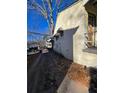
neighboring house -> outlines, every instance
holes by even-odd
[[[66,57],[67,58],[74,61],[76,63],[82,64],[83,65],[96,67],[97,63],[96,57],[97,53],[97,42],[96,38],[97,30],[96,31],[97,23],[96,19],[97,17],[97,0],[77,0],[77,2],[76,2],[67,8],[60,12],[59,13],[57,17],[57,20],[54,32],[54,50],[59,53]]]

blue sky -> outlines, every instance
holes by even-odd
[[[36,10],[30,10],[32,9],[29,10],[28,8],[27,13],[27,31],[37,32],[44,33],[48,33],[49,30],[48,25],[46,19],[44,19],[44,17],[39,14]],[[27,38],[27,40],[31,40],[32,37],[28,35]]]
[[[48,25],[46,20],[35,10],[28,10],[27,15],[27,25],[28,31],[41,32],[45,33],[46,32],[48,31]]]
[[[27,9],[27,31],[30,31],[44,33],[50,33],[48,26],[47,20],[41,15],[40,14],[39,12],[33,9]],[[54,14],[53,18],[54,16],[54,23],[56,19],[56,14]],[[29,36],[27,36],[27,38],[29,41],[31,37]],[[37,2],[40,4],[41,4],[41,2]],[[38,1],[40,0],[36,0]]]
[[[48,33],[49,32],[50,34],[48,26],[46,19],[43,19],[45,18],[41,15],[40,15],[38,11],[31,9],[27,9],[27,31],[30,31],[44,33]],[[61,7],[62,5],[61,9],[62,11],[65,7],[66,6],[67,6],[73,2],[77,0],[64,0],[64,2],[62,2],[62,3]],[[54,16],[53,14],[54,20],[54,24],[56,21],[56,11],[55,13],[56,9],[56,7],[54,11],[53,10]],[[38,1],[39,4],[41,4],[40,0],[35,0]],[[28,41],[30,38],[28,35],[27,37]]]

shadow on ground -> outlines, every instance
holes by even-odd
[[[84,75],[81,73],[85,73],[82,68],[82,65],[76,64],[72,62],[72,61],[65,58],[61,55],[56,53],[57,52],[51,51],[49,53],[33,55],[33,57],[28,56],[28,62],[27,67],[28,65],[27,74],[27,93],[57,93],[57,91],[59,87],[63,81],[68,72],[68,74],[70,78],[71,79],[81,80]],[[91,79],[89,91],[91,91],[90,93],[97,93],[94,87],[94,86],[96,87],[97,86],[93,83],[96,83],[96,70],[93,69],[95,68],[89,68],[89,75],[91,75]],[[95,92],[92,92],[93,89]],[[35,58],[35,62],[34,60]]]
[[[69,68],[72,63],[72,61],[70,60],[65,59],[62,55],[56,54],[55,52],[51,51],[50,52],[45,54],[41,54],[36,57],[39,57],[40,55],[39,61],[38,59],[37,64],[37,65],[33,66],[34,63],[35,64],[37,63],[35,63],[36,61],[31,64],[33,65],[29,67],[28,65],[28,69],[27,80],[28,80],[27,85],[28,89],[28,93],[56,93],[59,86],[63,80]],[[30,63],[29,61],[30,65],[31,63],[31,61]]]
[[[90,83],[89,89],[89,93],[97,93],[97,69],[92,67],[89,67],[89,73],[91,78]]]

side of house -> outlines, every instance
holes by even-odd
[[[96,27],[96,6],[95,1],[97,0],[79,0],[79,1],[70,6],[58,14],[56,25],[54,33],[54,50],[59,53],[66,57],[67,58],[74,61],[76,63],[83,64],[81,65],[91,66],[95,67],[96,65],[96,46],[96,37],[95,39],[96,33],[95,31]],[[89,6],[92,6],[90,10]],[[60,30],[61,28],[61,32]]]

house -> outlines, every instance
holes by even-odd
[[[71,60],[73,60],[73,62],[88,66],[96,67],[97,63],[97,37],[96,39],[97,31],[96,29],[97,25],[97,0],[77,0],[77,2],[73,3],[73,4],[62,11],[58,14],[55,28],[54,33],[54,45],[53,49],[57,52],[61,54],[65,57]]]

